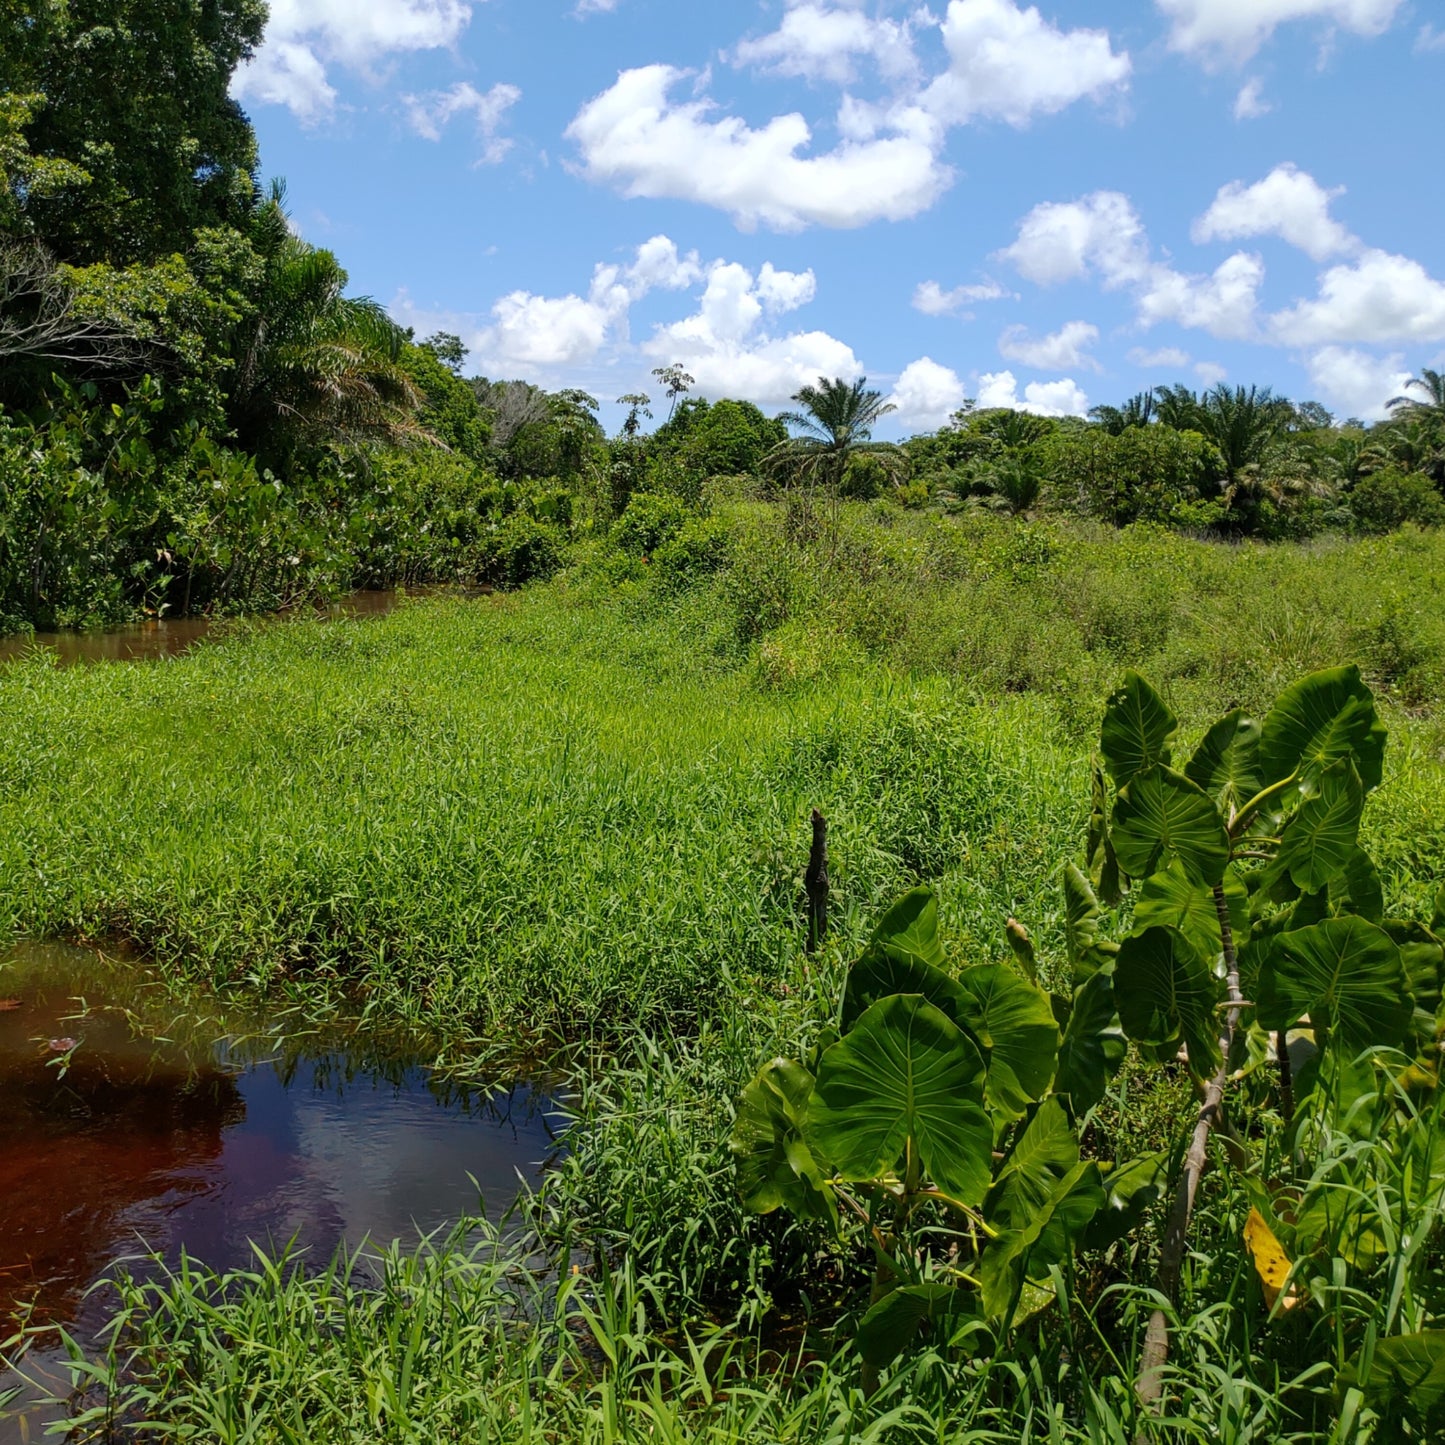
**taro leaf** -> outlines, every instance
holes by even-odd
[[[1409,1027],[1414,1007],[1407,986],[1399,948],[1381,928],[1352,915],[1280,935],[1261,973],[1257,995],[1259,1023],[1275,1031],[1292,1028],[1307,1014],[1315,1028],[1335,1037],[1351,1054],[1376,1045],[1400,1045]]]
[[[927,1173],[949,1194],[966,1205],[978,1204],[989,1185],[993,1129],[983,1107],[984,1067],[977,1049],[960,1029],[922,996],[895,994],[870,1007],[850,1032],[824,1054],[806,1118],[805,1136],[814,1153],[847,1180],[866,1181],[895,1170],[910,1145]]]
[[[1226,807],[1237,807],[1253,798],[1261,789],[1257,759],[1258,745],[1261,732],[1260,724],[1237,709],[1211,727],[1185,769],[1185,776]]]
[[[1331,915],[1328,889],[1322,888],[1316,891],[1301,894],[1291,910],[1284,931],[1296,931],[1326,921]]]
[[[1159,1153],[1140,1157],[1114,1169],[1103,1176],[1104,1204],[1086,1229],[1080,1241],[1080,1247],[1092,1250],[1105,1249],[1134,1232],[1142,1222],[1148,1211],[1163,1197],[1167,1184],[1167,1159],[1165,1154]]]
[[[1296,886],[1307,892],[1325,888],[1344,874],[1356,851],[1365,795],[1360,777],[1351,760],[1345,759],[1323,771],[1318,777],[1318,790],[1307,797],[1285,827],[1275,866],[1287,872]]]
[[[932,889],[920,887],[912,890],[890,908],[876,929],[868,948],[882,946],[914,956],[936,966],[943,966],[944,952],[938,938],[938,917],[936,897]]]
[[[1001,965],[984,965],[965,970],[956,981],[964,996],[962,1015],[957,1019],[982,1047],[987,1067],[986,1099],[992,1107],[1016,1117],[1024,1113],[1032,1102],[1042,1097],[1054,1074],[1059,1045],[1059,1033],[1048,994]]]
[[[1438,1012],[1442,999],[1442,988],[1445,984],[1445,944],[1432,932],[1415,922],[1390,920],[1383,923],[1382,927],[1399,949],[1409,991],[1419,1006],[1433,1015]]]
[[[1118,1020],[1113,979],[1109,974],[1099,973],[1086,980],[1076,993],[1060,1046],[1053,1093],[1066,1099],[1074,1118],[1080,1118],[1101,1100],[1109,1081],[1121,1067],[1127,1051],[1127,1043]]]
[[[1118,945],[1099,940],[1101,910],[1088,878],[1075,864],[1067,864],[1064,871],[1063,886],[1065,906],[1065,940],[1074,983],[1076,987],[1101,970],[1111,969]]]
[[[1333,912],[1355,914],[1377,924],[1382,923],[1384,915],[1384,900],[1383,887],[1378,871],[1368,853],[1359,845],[1353,849],[1342,873],[1330,886],[1331,907]]]
[[[1340,1375],[1338,1385],[1340,1392],[1359,1387],[1369,1404],[1391,1418],[1403,1411],[1436,1425],[1445,1423],[1445,1331],[1435,1330],[1386,1338],[1375,1345],[1367,1380],[1361,1381],[1362,1361],[1352,1362]]]
[[[1307,777],[1318,774],[1344,758],[1353,758],[1367,793],[1381,784],[1386,730],[1377,715],[1373,694],[1354,665],[1320,671],[1296,681],[1282,693],[1263,724],[1258,753],[1262,782],[1268,787],[1298,772]]]
[[[1036,948],[1025,926],[1016,919],[1011,917],[1007,921],[1005,930],[1006,940],[1027,977],[1037,983],[1038,967]]]
[[[764,1215],[784,1206],[800,1218],[832,1218],[836,1224],[835,1207],[802,1136],[802,1123],[814,1082],[808,1071],[794,1061],[778,1058],[765,1065],[742,1093],[731,1138],[731,1150],[736,1161],[739,1191],[746,1209]]]
[[[1175,1050],[1182,1041],[1188,1048],[1191,1066],[1196,1074],[1206,1078],[1220,1063],[1215,1014],[1219,988],[1207,962],[1182,934],[1173,929],[1155,928],[1124,941],[1115,969],[1115,997],[1124,1031],[1135,1042],[1158,1051]]]
[[[1438,935],[1445,936],[1445,885],[1442,885],[1435,898],[1430,926],[1431,931]]]
[[[1178,859],[1189,879],[1212,887],[1221,881],[1230,859],[1231,847],[1225,825],[1214,802],[1195,784],[1168,769],[1156,767],[1137,774],[1118,797],[1113,817],[1112,839],[1120,862],[1126,872],[1137,878],[1148,877],[1171,859]]]
[[[1154,688],[1137,673],[1128,671],[1121,688],[1108,699],[1101,735],[1101,751],[1116,788],[1122,789],[1135,775],[1155,766],[1167,766],[1171,759],[1170,744],[1177,730],[1177,719]]]
[[[1079,1143],[1061,1103],[1052,1097],[1041,1105],[1007,1157],[985,1199],[984,1214],[990,1225],[1002,1230],[1027,1228],[1048,1201],[1059,1183],[1079,1162]]]
[[[1146,879],[1142,885],[1133,915],[1133,932],[1143,932],[1152,927],[1172,927],[1184,934],[1199,952],[1210,959],[1220,956],[1223,948],[1220,921],[1212,890],[1189,879],[1179,863],[1175,862],[1167,869]],[[1232,929],[1237,940],[1246,937],[1249,930],[1248,899],[1244,884],[1231,872],[1224,881]]]
[[[874,942],[850,971],[845,987],[839,1029],[846,1034],[867,1010],[882,999],[899,994],[920,994],[961,1026],[966,1020],[966,1001],[954,978],[919,956]]]
[[[1091,810],[1086,840],[1085,867],[1088,871],[1093,869],[1097,858],[1104,848],[1107,831],[1108,805],[1108,790],[1103,770],[1097,760],[1092,764],[1091,777]]]
[[[1252,1258],[1264,1293],[1266,1307],[1272,1314],[1293,1271],[1293,1265],[1265,1215],[1257,1208],[1252,1208],[1246,1221],[1244,1235],[1246,1247]],[[1284,1309],[1293,1308],[1299,1301],[1298,1289],[1292,1288],[1284,1301]]]
[[[984,1328],[977,1294],[938,1282],[900,1286],[871,1307],[859,1325],[855,1343],[865,1361],[876,1370],[884,1369],[911,1346],[924,1322],[934,1325],[940,1337],[945,1330],[949,1337],[970,1323],[980,1330]]]
[[[1090,1161],[1077,1164],[1062,1178],[1025,1227],[1009,1229],[990,1242],[979,1261],[978,1274],[985,1313],[990,1320],[1016,1317],[1018,1299],[1028,1278],[1044,1278],[1052,1266],[1065,1262],[1080,1236],[1104,1205],[1104,1193],[1097,1164]]]

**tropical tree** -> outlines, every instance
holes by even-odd
[[[1177,431],[1200,430],[1199,424],[1201,408],[1199,397],[1188,388],[1180,384],[1156,388],[1153,394],[1155,418],[1160,424]]]
[[[284,192],[278,185],[252,225],[252,242],[264,263],[254,311],[238,328],[234,348],[235,378],[230,397],[230,420],[244,446],[273,468],[288,468],[301,450],[334,441],[345,445],[375,439],[397,444],[430,438],[416,419],[423,398],[402,365],[406,335],[372,299],[346,297],[347,274],[331,251],[312,246],[290,231],[283,205]]]
[[[1421,376],[1410,379],[1405,385],[1405,392],[1419,391],[1421,396],[1402,395],[1394,398],[1387,404],[1392,413],[1414,416],[1427,415],[1438,423],[1445,424],[1445,373],[1422,367]]]
[[[779,444],[766,459],[769,469],[790,482],[824,490],[836,498],[850,458],[862,454],[874,456],[896,478],[907,466],[907,457],[897,444],[872,442],[872,430],[879,420],[896,409],[879,391],[867,389],[865,377],[851,383],[841,378],[820,378],[817,386],[804,386],[793,398],[802,410],[780,413],[779,421],[802,432]]]
[[[695,383],[695,378],[686,371],[681,364],[674,363],[665,367],[654,368],[652,374],[664,389],[670,403],[668,417],[669,422],[675,414],[679,398],[686,394]]]
[[[1118,436],[1131,428],[1148,426],[1154,420],[1156,411],[1156,395],[1147,391],[1136,394],[1121,406],[1101,405],[1091,408],[1089,417],[1111,435]]]

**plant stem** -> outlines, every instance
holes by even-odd
[[[828,908],[830,889],[827,846],[827,822],[820,810],[814,809],[811,816],[813,838],[805,880],[805,889],[808,901],[809,919],[807,952],[811,954],[815,952],[826,935],[828,926]]]
[[[1214,887],[1214,900],[1220,923],[1230,1005],[1220,1039],[1221,1063],[1207,1087],[1166,1228],[1158,1272],[1158,1292],[1173,1302],[1182,1272],[1187,1237],[1199,1185],[1207,1160],[1209,1136],[1220,1122],[1232,1048],[1244,1000],[1240,991],[1238,961],[1226,896],[1222,884]],[[1148,1324],[1136,1393],[1147,1412],[1157,1405],[1163,1390],[1163,1374],[1169,1352],[1168,1320],[1163,1307],[1154,1311]],[[1142,1429],[1136,1437],[1136,1445],[1143,1445],[1147,1438]]]

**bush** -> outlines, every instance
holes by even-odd
[[[1423,527],[1445,526],[1445,502],[1430,479],[1422,474],[1403,472],[1394,468],[1387,468],[1360,479],[1350,494],[1350,507],[1358,531],[1369,534],[1382,534],[1393,531],[1408,523]]]
[[[506,589],[514,589],[529,582],[548,579],[560,569],[563,559],[563,539],[558,530],[525,513],[517,512],[498,523],[490,538],[490,559],[483,569],[483,580]]]
[[[611,535],[616,546],[631,556],[650,557],[681,532],[689,518],[688,510],[680,499],[668,494],[643,492],[632,496],[622,514],[613,525]]]

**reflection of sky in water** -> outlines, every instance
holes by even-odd
[[[250,1240],[275,1250],[294,1238],[314,1265],[324,1264],[339,1243],[405,1244],[482,1210],[497,1220],[519,1193],[518,1175],[535,1185],[553,1148],[545,1098],[522,1088],[489,1101],[434,1093],[426,1069],[382,1062],[362,1049],[302,1058],[288,1069],[268,1063],[244,1067],[224,1049],[194,1051],[135,1038],[120,1012],[104,1009],[94,955],[78,950],[32,946],[0,960],[0,1304],[0,1340],[10,1332],[12,1306],[34,1303],[37,1323],[65,1323],[87,1340],[105,1323],[106,1294],[84,1292],[117,1262],[152,1249],[174,1261],[182,1251],[219,1271],[254,1264]],[[49,1065],[50,1038],[79,1038],[65,1077]],[[17,1422],[0,1420],[0,1445],[25,1438]],[[44,1349],[31,1366],[58,1363]],[[81,992],[93,1010],[76,1018]],[[0,1393],[15,1380],[0,1371]]]
[[[469,1114],[440,1102],[428,1089],[424,1071],[409,1070],[399,1085],[361,1078],[341,1086],[320,1084],[304,1064],[288,1087],[271,1068],[257,1068],[238,1081],[245,1108],[244,1120],[224,1130],[221,1155],[167,1181],[163,1194],[125,1211],[122,1221],[128,1240],[173,1253],[180,1245],[216,1269],[244,1263],[251,1257],[247,1240],[283,1245],[294,1235],[315,1255],[327,1256],[339,1241],[407,1242],[486,1207],[496,1219],[518,1194],[518,1174],[535,1185],[551,1146],[540,1109],[531,1113],[526,1089]]]

